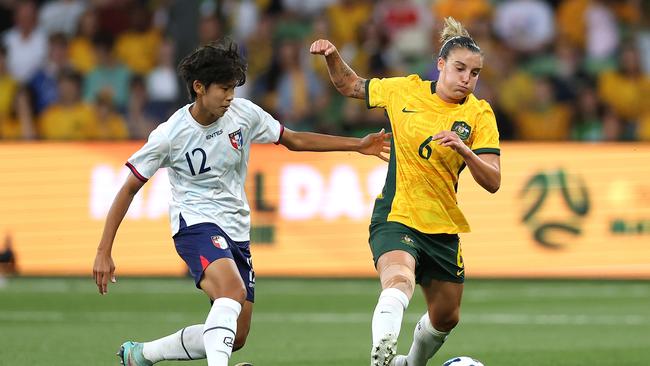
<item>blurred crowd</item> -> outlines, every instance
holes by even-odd
[[[141,139],[179,107],[188,102],[187,94],[176,73],[177,62],[197,46],[227,36],[237,42],[248,63],[247,82],[236,94],[254,101],[292,129],[360,136],[389,125],[382,110],[366,110],[364,101],[342,98],[331,85],[323,58],[308,55],[310,42],[325,37],[335,44],[346,61],[362,78],[419,75],[424,79],[437,80],[435,61],[440,45],[438,38],[443,18],[451,15],[466,26],[486,56],[475,95],[489,101],[495,111],[502,140],[575,141],[650,141],[650,68],[650,2],[641,0],[267,0],[0,0],[0,140],[42,139],[47,140],[104,140]]]

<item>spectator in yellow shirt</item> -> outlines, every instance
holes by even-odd
[[[518,138],[524,140],[553,141],[568,139],[570,130],[571,110],[566,106],[556,102],[553,87],[551,83],[548,79],[541,78],[536,81],[534,88],[534,93],[535,97],[530,106],[522,105],[515,119],[515,129]]]
[[[355,45],[356,39],[361,27],[370,20],[372,13],[372,6],[365,0],[342,0],[327,8],[327,18],[331,35],[332,41],[342,49],[348,46]]]
[[[154,68],[157,59],[161,38],[159,31],[150,27],[149,15],[146,9],[142,7],[136,7],[131,14],[131,24],[130,29],[118,36],[114,49],[117,59],[123,63],[134,72],[142,75],[146,74]]]
[[[474,21],[480,18],[489,17],[493,10],[490,1],[486,0],[438,0],[432,5],[433,15],[439,19],[443,19],[447,17],[452,17],[463,23],[467,24],[471,27]]]
[[[33,111],[29,89],[26,87],[18,87],[12,101],[12,105],[7,113],[0,116],[0,140],[8,140],[31,139],[35,138],[35,132],[33,116]]]
[[[51,105],[45,110],[41,116],[39,124],[39,136],[44,139],[59,140],[80,140],[97,138],[99,134],[98,122],[92,105],[82,102],[80,96],[80,89],[81,77],[79,73],[66,70],[60,75],[58,83],[59,91],[59,101]]]
[[[16,93],[17,83],[7,70],[7,62],[6,64],[7,51],[5,47],[0,43],[0,117],[8,115],[11,110],[14,97]]]
[[[607,106],[611,107],[619,116],[630,123],[635,124],[645,112],[650,112],[650,108],[647,98],[650,93],[650,77],[641,71],[641,63],[638,49],[632,45],[626,45],[620,53],[619,58],[619,69],[605,72],[600,75],[598,81],[598,92],[599,96]]]
[[[108,96],[100,96],[97,101],[95,108],[97,119],[97,126],[94,138],[105,140],[122,140],[130,138],[126,122],[120,114],[116,112],[115,108],[112,103],[111,97],[107,95]]]
[[[69,51],[70,61],[73,67],[80,72],[85,75],[95,68],[96,62],[93,43],[93,39],[97,32],[98,28],[98,22],[96,13],[92,8],[81,14],[76,35],[70,42],[69,47]]]

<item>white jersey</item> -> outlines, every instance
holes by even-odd
[[[212,124],[204,127],[194,119],[189,111],[190,104],[179,109],[165,122],[159,125],[150,135],[145,145],[128,159],[127,165],[135,176],[146,182],[160,167],[167,167],[172,194],[170,205],[170,218],[173,235],[179,231],[180,214],[188,226],[200,223],[215,223],[221,228],[235,241],[250,241],[250,209],[244,189],[251,143],[278,143],[283,131],[283,126],[260,107],[245,99],[235,98],[224,115]]]

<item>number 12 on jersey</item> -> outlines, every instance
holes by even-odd
[[[209,167],[206,168],[206,164],[207,156],[206,152],[203,149],[199,148],[195,148],[192,152],[192,157],[194,157],[195,153],[199,152],[201,156],[201,163],[200,168],[198,174],[206,173],[212,169]],[[185,156],[191,173],[194,177],[196,174],[192,161],[191,157],[189,152],[186,152]]]

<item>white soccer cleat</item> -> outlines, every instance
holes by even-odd
[[[389,333],[384,336],[380,341],[378,345],[374,346],[371,351],[371,366],[392,366],[391,360],[396,356],[397,344],[397,336]]]
[[[393,358],[391,365],[392,366],[407,366],[407,356],[403,355],[398,355]]]

